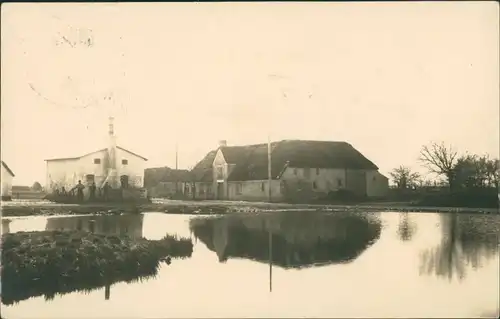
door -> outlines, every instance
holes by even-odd
[[[217,199],[223,199],[224,197],[224,190],[223,183],[217,183]]]
[[[129,184],[129,177],[127,175],[123,175],[120,177],[121,187],[124,188],[128,188]]]
[[[91,174],[87,174],[89,175],[86,175],[86,182],[87,186],[88,186],[92,185],[95,181],[95,175]]]

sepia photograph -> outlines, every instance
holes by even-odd
[[[1,170],[0,312],[2,318],[100,318],[499,318],[500,312],[500,15],[497,1],[356,1],[202,2],[3,3],[1,9]]]

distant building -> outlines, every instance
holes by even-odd
[[[114,188],[130,189],[143,187],[144,177],[144,165],[147,160],[146,158],[124,148],[116,145],[116,138],[114,134],[113,118],[110,118],[108,137],[108,145],[98,149],[79,156],[49,159],[46,160],[46,184],[45,188],[47,193],[51,193],[64,187],[67,191],[74,187],[80,179],[85,186],[91,185],[94,182],[99,189],[106,182]],[[88,197],[88,188],[86,187],[84,193]]]
[[[343,142],[294,140],[284,140],[271,143],[271,200],[276,201],[283,201],[300,197],[305,198],[317,198],[339,190],[346,190],[361,197],[381,197],[386,195],[388,190],[388,179],[378,171],[378,167],[348,143]],[[269,184],[268,179],[268,144],[262,144],[239,146],[228,146],[224,140],[217,150],[210,151],[192,170],[192,174],[195,181],[192,186],[196,198],[205,199],[214,198],[218,199],[259,201],[268,199]]]
[[[144,172],[144,185],[150,197],[157,197],[170,198],[183,193],[187,183],[191,181],[189,170],[181,169],[174,169],[167,167],[160,167],[156,168],[147,168]]]
[[[1,161],[1,199],[5,201],[11,200],[12,198],[12,183],[13,179],[15,176],[13,172],[4,161]]]
[[[213,165],[218,149],[217,150],[213,150],[206,154],[204,158],[195,165],[191,172],[191,177],[193,182],[186,184],[184,191],[188,197],[199,199],[215,199],[216,197],[214,189],[214,167]]]
[[[28,186],[18,185],[13,185],[12,188],[12,198],[17,199],[29,199],[33,200],[38,199],[43,199],[46,194],[42,191],[36,191],[32,189],[32,188]]]

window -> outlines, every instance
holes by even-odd
[[[101,163],[101,159],[100,158],[96,158],[93,160],[94,164],[100,164]]]
[[[373,179],[371,180],[376,181],[376,176],[373,176]]]
[[[242,185],[241,183],[237,183],[236,186],[236,194],[242,194]]]
[[[320,173],[320,169],[318,168],[316,168],[316,175],[319,175]]]
[[[317,187],[317,183],[314,181],[312,184],[313,189],[315,189],[316,191]]]
[[[338,187],[342,187],[342,179],[338,178],[340,179],[337,179],[337,183]]]
[[[298,175],[298,169],[296,168],[294,168],[293,173],[294,171],[294,175]]]
[[[122,163],[123,165],[127,165],[128,164],[128,160],[126,159],[122,159]]]
[[[265,190],[265,183],[261,183],[261,191],[264,192]]]
[[[217,180],[221,180],[224,179],[223,172],[223,167],[221,166],[217,166],[216,169],[216,178]]]

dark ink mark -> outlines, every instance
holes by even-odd
[[[74,45],[64,36],[61,38],[72,47],[74,47]]]
[[[65,105],[51,100],[44,96],[36,89],[32,83],[29,83],[29,85],[32,91],[41,98],[47,102],[53,105],[58,107],[62,107],[79,108],[86,108],[92,105],[92,103],[88,103],[84,105],[80,106],[75,106]],[[75,99],[78,100],[78,98]]]

